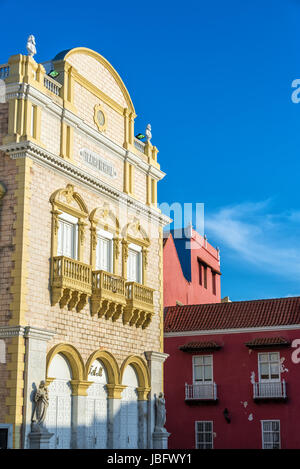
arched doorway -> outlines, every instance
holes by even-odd
[[[103,449],[107,448],[108,428],[108,399],[106,385],[108,382],[108,377],[106,369],[102,361],[98,359],[91,364],[87,380],[92,382],[88,389],[87,394],[86,421],[86,428],[87,448],[92,449]]]
[[[136,371],[132,365],[128,365],[124,371],[122,384],[127,386],[122,393],[120,422],[121,426],[120,433],[120,448],[131,449],[138,448],[138,398],[137,387],[139,386]]]
[[[72,372],[68,361],[63,354],[59,353],[53,357],[48,370],[48,376],[54,379],[48,387],[49,399],[49,405],[45,423],[48,430],[54,434],[50,441],[50,449],[67,449],[71,448],[71,432],[72,404],[71,400],[72,390],[70,381],[72,378]]]

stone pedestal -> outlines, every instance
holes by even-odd
[[[155,431],[155,395],[159,396],[159,393],[163,391],[163,364],[169,355],[164,353],[152,351],[146,351],[145,354],[150,372],[150,379],[151,389],[149,398],[148,403],[148,438],[147,448],[154,448],[154,441],[152,437]]]
[[[46,429],[42,432],[30,432],[28,436],[29,440],[29,445],[30,449],[49,449],[49,444],[51,437],[55,434],[48,432]]]
[[[153,433],[153,449],[162,449],[160,450],[168,449],[168,437],[171,435],[164,429],[162,430],[155,430]]]
[[[29,435],[32,433],[31,424],[32,414],[34,407],[34,396],[39,383],[46,378],[46,366],[47,342],[54,336],[54,332],[49,331],[32,327],[26,327],[24,333],[26,348],[25,366],[24,403],[25,410],[24,414],[23,437],[24,445],[25,449],[30,447]]]

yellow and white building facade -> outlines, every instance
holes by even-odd
[[[135,110],[129,94],[118,73],[108,61],[95,51],[79,47],[61,53],[45,64],[37,63],[32,56],[14,55],[0,68],[5,84],[6,99],[0,106],[0,412],[0,431],[6,431],[8,448],[29,448],[34,395],[41,381],[45,381],[48,388],[49,402],[45,424],[52,436],[49,442],[50,448],[152,448],[155,419],[155,396],[163,391],[163,363],[167,356],[163,351],[163,272],[162,229],[169,221],[157,207],[157,184],[164,176],[157,159],[158,151],[149,138],[146,143],[136,140],[134,130]]]

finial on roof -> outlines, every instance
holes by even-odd
[[[32,35],[31,34],[28,38],[26,48],[27,48],[28,56],[29,56],[33,57],[36,53],[36,46],[35,37]]]
[[[145,131],[146,136],[148,144],[149,142],[150,144],[150,141],[152,137],[151,128],[151,124],[148,124]]]

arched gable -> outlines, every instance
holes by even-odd
[[[128,108],[128,112],[135,114],[135,112],[133,104],[127,89],[121,78],[115,69],[105,58],[95,51],[84,47],[77,47],[63,52],[57,55],[53,60],[66,60],[70,65],[74,66],[79,73],[109,96],[110,96],[120,105],[124,108]]]

